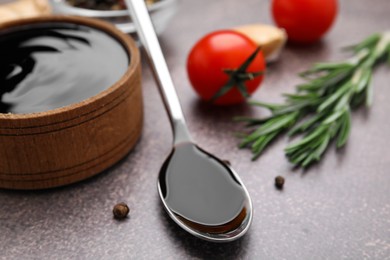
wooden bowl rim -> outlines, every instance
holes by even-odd
[[[28,18],[11,21],[0,24],[0,31],[2,30],[20,26],[26,26],[29,24],[56,22],[63,22],[84,25],[104,32],[116,39],[123,46],[129,57],[129,64],[127,69],[121,78],[116,81],[113,85],[95,95],[78,102],[58,108],[40,112],[15,114],[13,113],[0,113],[0,122],[6,122],[10,123],[14,122],[30,124],[32,119],[51,118],[55,119],[60,114],[64,114],[68,113],[72,115],[70,119],[80,116],[75,111],[84,109],[92,105],[96,102],[102,100],[107,96],[114,92],[128,82],[135,73],[140,62],[140,54],[136,43],[130,36],[123,33],[113,25],[107,22],[96,19],[76,16],[54,15],[41,16],[43,17]]]

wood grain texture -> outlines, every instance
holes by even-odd
[[[130,64],[124,76],[106,90],[81,102],[57,109],[34,114],[0,114],[0,187],[15,189],[38,189],[56,187],[79,181],[101,172],[122,158],[133,147],[141,133],[143,112],[142,111],[141,76],[139,52],[134,42],[127,36],[118,31],[111,25],[95,20],[55,16],[44,18],[21,20],[0,25],[0,30],[18,26],[25,26],[32,23],[67,22],[87,25],[105,31],[120,41],[129,54]]]

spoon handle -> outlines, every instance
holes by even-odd
[[[192,142],[185,120],[175,88],[171,77],[157,37],[150,17],[144,0],[126,0],[126,4],[130,13],[133,22],[134,22],[138,35],[143,46],[149,63],[151,67],[166,109],[168,113],[173,130],[174,138],[173,142],[176,144],[183,142]]]

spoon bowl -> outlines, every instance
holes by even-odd
[[[252,204],[248,192],[239,177],[231,167],[218,158],[200,148],[194,144],[189,142],[186,142],[176,145],[164,163],[160,171],[158,182],[158,190],[165,209],[171,218],[182,228],[193,235],[205,240],[216,242],[226,242],[234,240],[245,234],[251,224],[252,218]]]

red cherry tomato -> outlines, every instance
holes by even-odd
[[[258,47],[254,42],[244,35],[230,30],[221,30],[209,34],[200,39],[191,50],[187,60],[187,70],[190,81],[194,89],[202,99],[209,100],[228,82],[229,76],[223,71],[229,69],[233,70],[239,68]],[[215,100],[214,104],[225,105],[242,103],[245,99],[237,88],[234,87],[226,93]],[[261,50],[245,71],[249,72],[265,71],[265,63]],[[262,81],[263,76],[258,76],[251,80],[244,81],[247,92],[251,94],[257,89]]]
[[[278,26],[285,29],[290,40],[297,42],[310,43],[318,40],[326,33],[333,23],[338,11],[338,5],[337,0],[273,0],[272,5],[272,12],[274,20]]]

